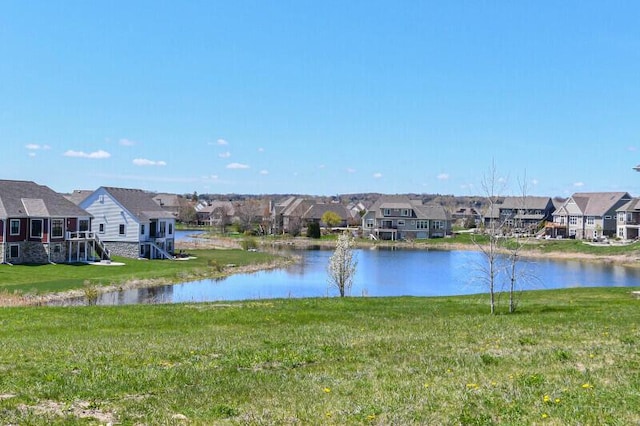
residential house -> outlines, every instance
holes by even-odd
[[[321,227],[327,227],[327,224],[322,221],[322,218],[325,213],[330,211],[339,215],[341,222],[333,226],[340,227],[347,227],[353,216],[346,206],[339,203],[313,203],[302,215],[302,225],[305,229],[311,222],[319,223]]]
[[[160,206],[164,209],[171,212],[177,220],[179,218],[182,210],[185,209],[193,209],[193,205],[191,201],[183,196],[182,195],[165,193],[160,193],[155,195],[152,199]]]
[[[291,196],[271,205],[271,234],[299,233],[302,226],[302,215],[314,204],[310,201],[300,197]]]
[[[18,264],[23,263],[51,263],[78,262],[99,259],[109,259],[109,254],[96,235],[90,232],[91,214],[76,205],[60,194],[47,187],[30,181],[0,180],[0,263]]]
[[[196,213],[197,221],[198,225],[222,227],[231,224],[235,214],[235,209],[233,203],[230,201],[213,201],[203,206],[199,207]]]
[[[422,200],[413,200],[406,196],[381,196],[362,217],[362,223],[363,233],[365,237],[388,240],[417,239],[422,239],[438,237],[443,237],[451,233],[451,220],[449,214],[442,205],[434,203],[423,204]]]
[[[503,233],[511,233],[534,234],[547,221],[551,220],[555,209],[553,201],[550,197],[532,196],[516,197],[503,197],[489,207],[484,217],[484,223],[487,228],[492,224],[497,224]]]
[[[592,193],[575,193],[564,202],[553,214],[553,224],[550,228],[550,236],[554,237],[558,236],[581,239],[597,239],[604,236],[608,237],[615,236],[617,231],[617,210],[630,201],[632,197],[626,192],[594,192]]]
[[[93,215],[92,230],[98,234],[100,238],[113,254],[133,258],[173,258],[175,243],[175,218],[172,213],[159,206],[152,198],[151,194],[142,190],[108,187],[100,187],[86,198],[80,202],[80,206]]]
[[[617,210],[617,237],[627,240],[639,239],[640,235],[640,198],[634,197],[618,209]]]

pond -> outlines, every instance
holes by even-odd
[[[351,296],[441,296],[486,293],[486,286],[483,280],[482,265],[486,262],[481,253],[473,251],[362,249],[355,252],[359,264],[351,292]],[[103,305],[221,301],[253,299],[317,297],[335,296],[338,292],[328,286],[326,268],[332,250],[305,250],[295,252],[301,256],[301,262],[283,269],[233,275],[223,279],[208,279],[151,288],[128,290],[102,294],[96,303]],[[528,289],[551,289],[556,288],[610,286],[637,286],[640,282],[640,269],[609,264],[574,261],[556,261],[545,259],[523,259],[518,263],[520,284]],[[80,299],[74,303],[85,303]],[[504,282],[506,277],[499,277]]]

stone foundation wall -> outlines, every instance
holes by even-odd
[[[139,244],[136,242],[127,243],[129,242],[104,242],[105,246],[109,249],[111,256],[119,256],[131,258],[139,258]]]

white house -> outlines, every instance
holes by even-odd
[[[159,206],[153,199],[151,194],[139,189],[131,189],[108,187],[100,187],[80,202],[79,206],[93,215],[92,231],[97,233],[112,255],[116,255],[134,258],[147,258],[154,259],[165,258],[172,259],[175,246],[175,218],[173,214]]]

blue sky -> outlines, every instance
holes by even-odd
[[[62,192],[105,185],[182,193],[297,193],[327,195],[355,192],[481,194],[480,182],[493,162],[508,192],[519,193],[518,184],[526,178],[528,194],[566,197],[576,191],[626,191],[640,196],[640,175],[631,168],[640,162],[640,2],[450,1],[160,1],[0,1],[0,137],[3,178],[33,180]]]

